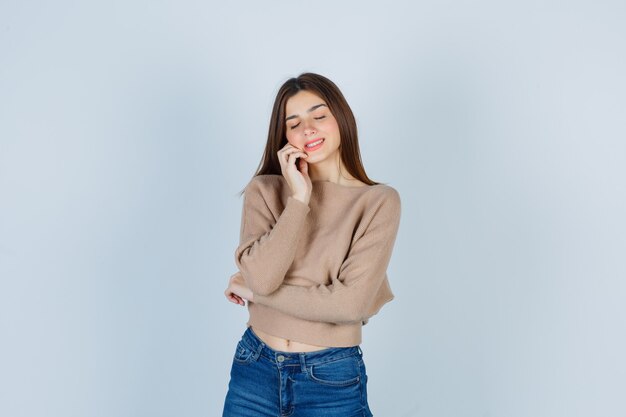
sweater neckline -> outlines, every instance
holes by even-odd
[[[374,185],[366,185],[352,186],[335,183],[327,180],[317,180],[312,182],[313,185],[326,185],[329,187],[335,187],[345,189],[367,189],[373,186]]]
[[[316,180],[312,181],[313,189],[319,189],[323,188],[326,189],[349,190],[369,190],[377,186],[383,185],[382,183],[370,185],[358,186],[351,186],[339,184],[326,180]],[[265,175],[277,177],[280,181],[286,184],[285,178],[280,174],[265,174]]]

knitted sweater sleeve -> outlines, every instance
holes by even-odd
[[[386,272],[392,253],[400,223],[401,203],[398,192],[391,188],[372,210],[374,214],[368,218],[369,223],[362,234],[355,236],[348,253],[336,277],[331,277],[331,283],[327,285],[306,286],[283,284],[275,291],[270,294],[261,294],[253,291],[253,302],[269,306],[287,314],[306,320],[334,323],[347,323],[365,321],[381,306],[376,306],[376,294],[386,278]]]
[[[258,179],[253,178],[244,191],[244,200],[242,212],[240,234],[240,243],[235,252],[235,262],[247,285],[256,294],[262,295],[271,293],[279,287],[283,280],[294,259],[300,234],[310,208],[306,203],[289,196],[284,209],[277,219],[263,195],[265,193],[273,193],[277,190],[267,189]]]

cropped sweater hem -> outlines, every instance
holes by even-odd
[[[269,334],[290,340],[322,347],[348,347],[361,344],[362,340],[362,323],[339,324],[322,322],[306,322],[293,316],[282,313],[269,307],[251,302],[248,305],[250,315],[247,325],[261,330]]]

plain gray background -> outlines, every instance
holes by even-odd
[[[264,148],[274,94],[287,78],[309,70],[329,77],[341,88],[357,117],[363,161],[369,177],[397,188],[403,201],[401,225],[388,273],[396,298],[365,326],[363,348],[368,369],[370,404],[375,416],[483,417],[624,416],[625,361],[626,193],[626,5],[617,1],[407,1],[382,4],[358,1],[266,2],[153,1],[0,1],[0,416],[100,417],[220,416],[232,357],[248,316],[245,308],[227,302],[223,294],[229,276],[236,271],[233,256],[238,240],[242,200],[236,196],[254,173]]]

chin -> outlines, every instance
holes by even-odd
[[[313,163],[319,162],[327,158],[328,156],[324,154],[319,154],[311,153],[313,154],[309,154],[309,157],[305,159],[308,163]]]

